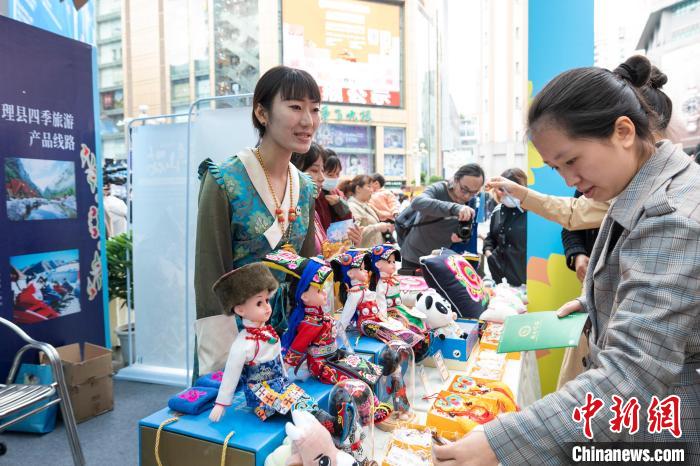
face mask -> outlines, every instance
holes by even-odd
[[[521,207],[520,206],[520,200],[506,193],[502,197],[501,201],[503,205],[509,208],[517,208],[517,209],[522,211]]]
[[[336,188],[339,182],[339,178],[325,178],[323,184],[322,183],[322,188],[327,191],[330,191]]]

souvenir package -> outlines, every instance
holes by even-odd
[[[316,401],[297,385],[289,382],[283,366],[279,337],[271,325],[264,325],[272,313],[268,298],[276,289],[278,284],[267,267],[261,263],[252,263],[239,268],[225,274],[213,285],[213,290],[224,309],[231,309],[242,318],[244,328],[238,335],[232,344],[218,391],[215,404],[209,416],[211,422],[219,422],[227,407],[232,405],[235,390],[240,380],[247,406],[253,409],[257,417],[263,421],[275,414],[286,414],[296,409],[309,410],[323,422],[329,422],[328,413],[320,409]]]
[[[487,322],[482,333],[480,341],[480,347],[495,350],[497,349],[500,342],[504,326],[502,323],[492,322]]]
[[[194,386],[183,391],[171,397],[168,402],[168,407],[172,410],[184,414],[196,415],[211,408],[214,404],[218,392],[217,388],[202,386]]]
[[[466,374],[480,383],[486,383],[496,381],[501,381],[505,370],[507,355],[498,353],[494,350],[477,346],[476,345],[467,363]]]
[[[402,424],[393,431],[391,439],[387,445],[385,455],[381,466],[398,466],[419,465],[432,466],[432,446],[436,436],[452,440],[456,440],[461,436],[457,433],[451,432],[447,433],[443,432],[438,432],[433,428],[412,424]]]
[[[352,242],[348,236],[348,229],[354,225],[353,219],[341,221],[331,223],[326,232],[327,240],[322,242],[322,254],[325,259],[329,259],[348,250],[348,249],[352,247]]]
[[[484,424],[494,419],[499,412],[499,406],[497,401],[492,399],[446,391],[440,391],[427,414],[426,425],[442,431],[456,432],[466,434],[479,424]]]
[[[353,456],[359,464],[365,464],[374,457],[374,433],[375,399],[371,389],[362,380],[348,379],[340,382],[333,387],[330,396],[330,413],[333,418],[334,428],[334,441],[337,448]]]
[[[508,386],[501,382],[478,383],[474,378],[462,375],[456,375],[450,383],[447,390],[453,393],[483,397],[498,402],[498,413],[518,411],[519,410],[512,392]]]

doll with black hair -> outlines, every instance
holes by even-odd
[[[416,361],[419,362],[427,356],[430,343],[430,331],[425,322],[427,316],[419,310],[403,305],[400,290],[400,284],[398,279],[396,262],[401,260],[401,256],[397,246],[390,244],[383,244],[371,248],[370,255],[372,273],[370,279],[370,290],[375,291],[377,304],[381,313],[400,322],[408,329],[423,336],[422,340],[413,346]]]
[[[297,371],[305,360],[311,374],[324,384],[335,384],[350,377],[360,379],[372,387],[382,375],[382,368],[354,354],[346,354],[336,343],[336,331],[334,318],[323,309],[329,299],[325,289],[327,284],[332,287],[332,270],[325,261],[316,258],[308,259],[285,250],[276,250],[266,256],[263,263],[271,268],[285,272],[290,278],[290,301],[295,305],[289,316],[287,331],[282,335],[281,342],[285,364]]]
[[[247,406],[253,409],[257,417],[263,421],[275,414],[286,414],[293,410],[300,409],[309,411],[332,433],[332,427],[328,413],[320,409],[316,401],[301,388],[287,379],[281,357],[280,339],[271,325],[265,324],[269,319],[272,311],[269,301],[269,296],[277,290],[278,283],[266,266],[258,262],[243,266],[225,274],[213,285],[213,290],[224,309],[230,309],[242,318],[243,327],[231,346],[215,404],[209,417],[211,421],[218,422],[232,402],[235,391],[240,379]]]
[[[386,343],[395,340],[402,340],[411,347],[423,340],[423,335],[408,329],[400,322],[382,313],[376,301],[376,292],[369,290],[369,271],[371,267],[371,260],[367,251],[360,249],[352,249],[333,258],[331,262],[334,272],[335,281],[340,282],[340,299],[344,306],[339,323],[340,329],[343,333],[353,320],[355,320],[357,329],[361,334],[375,338]]]

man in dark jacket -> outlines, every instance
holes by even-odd
[[[598,234],[598,229],[590,229],[571,231],[562,228],[561,236],[566,258],[567,267],[573,271],[575,271],[580,282],[583,282],[588,266],[589,258]],[[579,197],[583,194],[577,190],[574,197]]]

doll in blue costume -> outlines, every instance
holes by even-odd
[[[225,274],[214,284],[213,289],[224,308],[231,309],[242,318],[244,327],[232,344],[215,404],[209,417],[211,421],[218,422],[227,407],[231,405],[235,390],[240,379],[248,407],[252,408],[261,421],[277,413],[286,414],[293,410],[299,409],[309,411],[316,416],[329,431],[333,432],[332,418],[326,412],[320,409],[314,399],[298,386],[288,381],[281,358],[280,338],[272,327],[265,324],[272,312],[269,302],[269,296],[276,291],[278,284],[268,268],[261,263],[252,263],[239,268]]]

